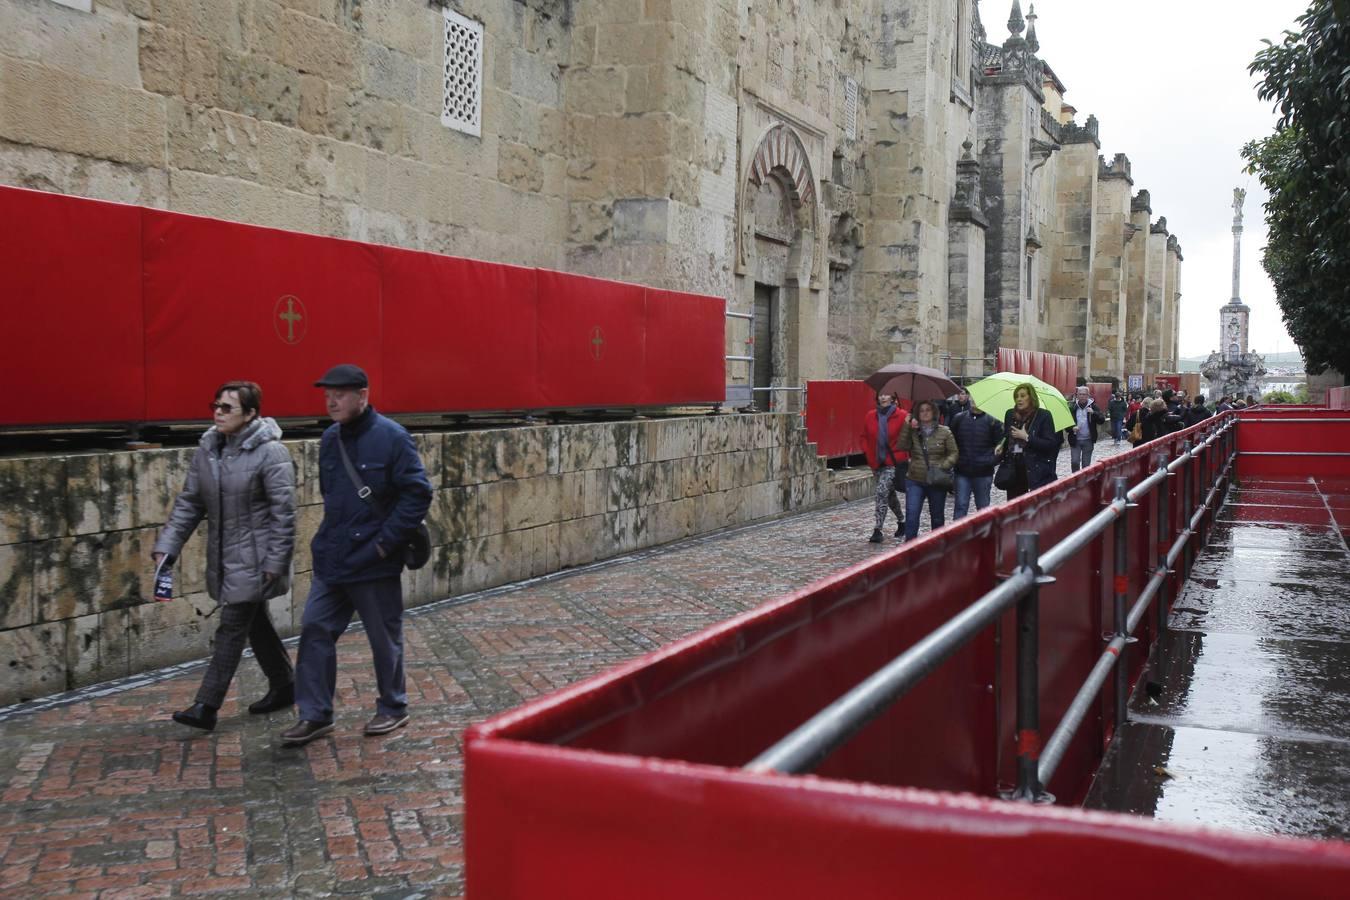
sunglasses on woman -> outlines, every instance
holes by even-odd
[[[209,407],[213,412],[217,410],[224,414],[230,414],[239,410],[240,408],[224,402],[212,402]]]

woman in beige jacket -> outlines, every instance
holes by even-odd
[[[905,480],[905,540],[910,541],[918,535],[919,519],[925,499],[928,503],[931,527],[935,530],[945,524],[945,499],[953,483],[952,473],[958,458],[957,444],[951,431],[939,422],[935,404],[925,399],[914,406],[914,416],[909,419],[901,431],[898,441],[899,449],[909,454],[909,467]]]
[[[203,436],[189,468],[188,478],[153,549],[154,560],[177,556],[197,525],[206,518],[207,591],[219,605],[221,619],[215,636],[213,654],[192,707],[173,714],[175,722],[211,731],[247,642],[271,684],[266,696],[249,706],[249,713],[264,713],[289,707],[294,703],[293,669],[287,652],[271,622],[265,601],[288,592],[295,535],[294,469],[289,452],[280,442],[281,430],[273,419],[260,417],[261,389],[253,382],[228,382],[219,388],[211,405],[215,424]]]

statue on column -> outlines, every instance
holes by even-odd
[[[1233,198],[1233,207],[1235,214],[1235,224],[1242,224],[1242,212],[1245,201],[1246,191],[1241,188],[1235,188]]]

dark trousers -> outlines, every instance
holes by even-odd
[[[387,715],[403,715],[407,705],[404,668],[402,625],[403,604],[400,578],[394,577],[363,582],[328,585],[315,577],[304,609],[297,661],[296,698],[300,719],[320,723],[332,722],[336,682],[336,642],[348,625],[354,612],[360,615],[373,656],[378,693],[377,712]]]
[[[246,641],[253,650],[260,667],[273,687],[284,687],[294,679],[290,658],[272,623],[264,601],[222,605],[220,612],[220,621],[215,635],[213,654],[194,701],[216,709],[222,705],[241,658]]]

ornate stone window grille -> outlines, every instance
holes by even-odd
[[[443,105],[441,119],[443,125],[475,136],[481,136],[483,47],[484,39],[484,26],[445,7],[443,14],[445,19],[443,72],[444,78]]]

